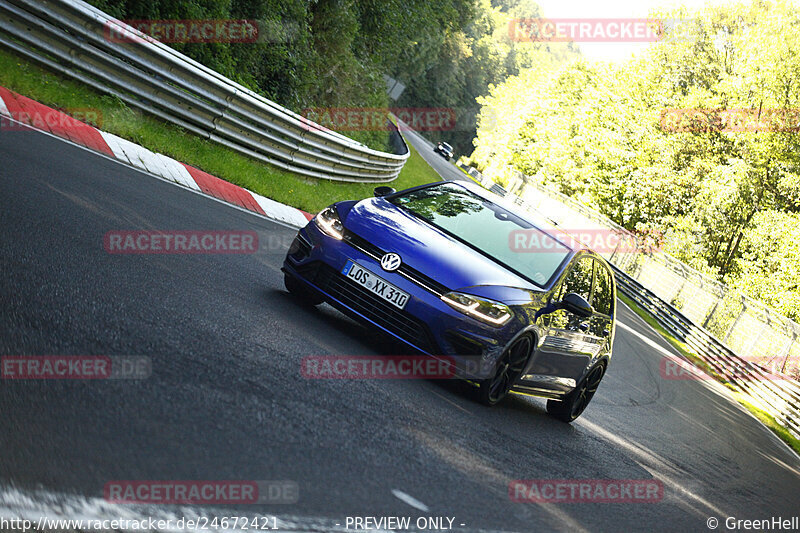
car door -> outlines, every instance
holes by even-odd
[[[582,318],[566,310],[557,310],[544,318],[545,334],[520,381],[520,385],[535,388],[539,390],[552,390],[558,392],[565,392],[574,388],[588,364],[601,349],[602,338],[597,336],[598,328],[602,327],[602,323],[592,324],[593,317]],[[570,269],[554,293],[553,300],[560,301],[566,293],[577,293],[591,303],[594,280],[595,262],[593,256],[583,255],[574,259]]]
[[[595,259],[595,273],[591,303],[594,310],[594,313],[589,322],[589,333],[595,338],[599,339],[600,343],[596,356],[610,353],[613,340],[615,304],[613,277],[608,267],[602,261]]]

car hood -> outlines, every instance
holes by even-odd
[[[394,252],[400,255],[404,263],[453,290],[479,286],[496,286],[515,287],[527,290],[541,290],[532,283],[504,268],[490,259],[401,208],[382,198],[371,198],[359,202],[352,207],[342,222],[346,228],[386,252]],[[516,294],[518,300],[523,294]]]

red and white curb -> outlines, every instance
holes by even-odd
[[[313,216],[309,213],[262,196],[216,177],[201,170],[152,151],[75,119],[63,113],[0,86],[0,114],[38,130],[47,132],[113,158],[161,178],[294,227],[304,227]]]

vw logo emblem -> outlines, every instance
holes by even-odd
[[[398,254],[394,253],[387,253],[382,257],[380,262],[382,268],[386,271],[393,271],[397,270],[400,266],[402,262],[401,258]]]

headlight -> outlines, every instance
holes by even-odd
[[[334,206],[329,206],[319,213],[314,219],[317,226],[322,232],[329,236],[342,241],[344,228]]]
[[[451,292],[441,297],[442,301],[461,312],[491,325],[499,327],[506,323],[512,316],[510,308],[503,304],[489,300],[458,292]]]

